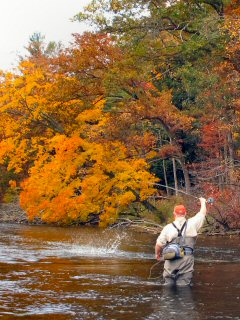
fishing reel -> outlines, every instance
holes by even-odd
[[[214,198],[210,197],[209,197],[206,202],[209,204],[213,204],[214,202]]]

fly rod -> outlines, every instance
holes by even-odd
[[[177,191],[181,193],[186,194],[188,196],[192,197],[196,199],[198,199],[200,198],[193,195],[181,190],[177,190],[176,188],[170,187],[163,184],[155,183],[148,183],[150,184],[158,186],[161,186],[172,190]],[[214,203],[214,199],[211,197],[210,196],[207,200],[207,203],[212,204]]]

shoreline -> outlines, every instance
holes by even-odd
[[[19,202],[14,202],[10,203],[0,203],[0,223],[5,224],[19,224],[31,226],[46,226],[63,227],[67,228],[78,227],[84,227],[76,224],[67,225],[55,224],[50,224],[43,222],[39,219],[38,220],[30,221],[28,219],[25,211],[20,207]],[[211,230],[203,231],[198,235],[205,236],[240,236],[240,228],[235,230],[225,231],[220,230],[216,232],[216,230]],[[141,232],[152,234],[159,234],[160,230],[156,227],[147,227],[143,225],[134,225],[134,222],[133,225],[120,226],[116,226],[116,228],[120,227],[127,228]]]
[[[20,207],[19,202],[13,202],[9,203],[0,203],[0,223],[7,224],[14,224],[33,225],[43,225],[46,224],[40,221],[36,221],[30,222],[27,217],[26,212]]]

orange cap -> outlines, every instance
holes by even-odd
[[[174,213],[178,215],[184,216],[186,213],[186,208],[182,205],[178,205],[174,207]]]

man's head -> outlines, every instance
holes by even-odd
[[[178,205],[174,207],[174,217],[183,217],[185,216],[187,212],[185,207],[182,205]]]

